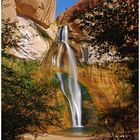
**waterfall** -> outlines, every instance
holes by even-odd
[[[72,119],[73,127],[81,127],[81,92],[78,82],[77,77],[77,67],[75,57],[73,51],[70,47],[68,43],[68,27],[66,26],[60,28],[57,35],[58,51],[58,56],[54,55],[52,59],[54,65],[56,65],[60,70],[58,73],[57,71],[57,76],[61,84],[61,89],[64,94],[66,97],[68,101],[70,107]],[[65,80],[62,72],[61,71],[60,73],[62,65],[61,66],[62,60],[62,51],[63,47],[65,47],[68,59],[68,70],[67,72],[68,76],[67,83]]]

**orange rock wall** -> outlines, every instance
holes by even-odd
[[[17,13],[20,17],[21,16],[27,17],[31,19],[42,26],[46,28],[49,27],[50,24],[54,22],[55,17],[56,1],[54,0],[38,0],[40,1],[36,0],[14,0],[16,1],[16,5]]]
[[[13,21],[17,20],[16,9],[15,1],[13,0],[3,0],[2,3],[2,19],[11,19],[9,20]]]
[[[113,71],[105,69],[97,68],[93,66],[85,68],[79,70],[78,74],[78,78],[81,83],[86,87],[89,92],[90,95],[97,109],[100,110],[104,109],[110,106],[118,95],[119,95],[120,87],[121,89],[121,84],[117,78]]]

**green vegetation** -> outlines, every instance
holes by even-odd
[[[136,58],[138,55],[138,4],[138,0],[131,0],[130,2],[121,0],[106,0],[101,3],[94,8],[89,8],[88,12],[84,14],[79,16],[80,23],[80,27],[81,29],[86,31],[91,37],[89,40],[93,46],[94,48],[94,45],[99,45],[100,49],[104,49],[104,51],[108,51],[108,48],[114,46],[120,52],[123,57],[127,56],[131,56]]]
[[[19,31],[19,30],[16,22],[11,22],[10,19],[5,19],[7,20],[2,20],[2,49],[6,49],[8,46],[8,48],[15,47],[15,48],[19,47],[18,43],[20,42],[21,35],[16,33]]]
[[[27,61],[21,60],[10,55],[4,54],[3,53],[2,60],[2,139],[7,140],[14,140],[17,135],[27,132],[29,132],[28,128],[31,127],[36,127],[38,128],[38,132],[41,131],[47,131],[48,124],[49,125],[54,125],[52,126],[62,127],[61,112],[62,114],[62,105],[60,104],[55,103],[51,102],[56,98],[56,91],[59,84],[55,79],[48,81],[46,78],[43,82],[39,83],[38,83],[33,73],[38,70],[38,63],[34,61]],[[34,131],[36,130],[32,129],[34,133]]]

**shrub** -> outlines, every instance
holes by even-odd
[[[8,47],[15,47],[15,48],[19,47],[18,43],[20,42],[21,35],[19,33],[19,29],[16,22],[11,22],[10,19],[5,19],[7,20],[2,20],[2,49],[4,49]]]
[[[22,133],[28,132],[27,127],[30,126],[36,126],[44,131],[48,128],[46,126],[44,130],[42,127],[45,123],[47,125],[45,126],[51,125],[59,127],[61,127],[61,121],[60,117],[61,107],[59,104],[51,104],[51,99],[55,98],[56,86],[56,82],[54,86],[51,82],[46,80],[43,84],[41,84],[35,81],[36,80],[31,77],[33,71],[37,70],[38,66],[37,62],[31,61],[26,61],[20,60],[11,56],[3,56],[2,59],[2,139],[7,140],[14,140],[16,136]]]

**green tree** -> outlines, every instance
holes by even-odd
[[[61,127],[62,123],[61,118],[61,106],[58,104],[55,105],[50,103],[52,98],[53,99],[55,98],[56,86],[56,82],[48,81],[47,80],[43,83],[39,83],[35,81],[36,80],[32,78],[32,71],[36,71],[38,67],[35,61],[26,61],[20,60],[11,56],[5,56],[3,57],[2,58],[2,139],[7,140],[14,140],[17,135],[27,132],[27,127],[30,126],[36,126],[42,131],[47,131],[47,127],[43,128],[44,124],[49,125],[58,126],[56,127]]]
[[[138,130],[138,125],[137,127],[138,121],[138,0],[132,0],[128,1],[120,0],[105,0],[99,4],[95,7],[91,7],[85,14],[81,14],[78,19],[79,19],[81,31],[82,30],[87,32],[89,37],[87,40],[94,50],[94,46],[98,46],[100,55],[99,56],[107,52],[109,52],[110,48],[114,47],[119,55],[122,59],[126,57],[130,58],[127,63],[127,66],[131,72],[131,76],[126,76],[127,80],[122,74],[118,75],[120,71],[117,69],[118,73],[116,73],[119,80],[123,82],[123,85],[128,85],[133,88],[130,94],[127,90],[120,91],[119,95],[123,95],[119,97],[120,103],[115,103],[109,108],[99,113],[99,124],[108,131],[111,135],[112,139],[117,139],[116,137],[120,135],[124,135],[125,140],[134,140],[134,130]],[[128,106],[122,106],[121,103],[122,100],[126,102]]]
[[[134,106],[130,105],[126,107],[121,107],[117,106],[111,107],[102,112],[99,113],[99,125],[109,132],[113,140],[117,140],[119,138],[123,138],[125,140],[135,140],[136,135],[135,134],[134,130],[136,130],[138,118],[137,116],[138,116],[137,112],[135,110]]]
[[[138,0],[125,1],[121,0],[106,0],[99,4],[95,7],[94,8],[90,8],[88,12],[80,16],[79,17],[80,23],[80,27],[82,30],[86,30],[90,37],[89,41],[91,42],[92,46],[97,45],[101,48],[99,49],[104,49],[104,51],[106,51],[103,44],[107,42],[106,46],[107,48],[112,45],[114,45],[119,52],[120,52],[123,57],[128,56],[132,56],[136,58],[138,57]]]

